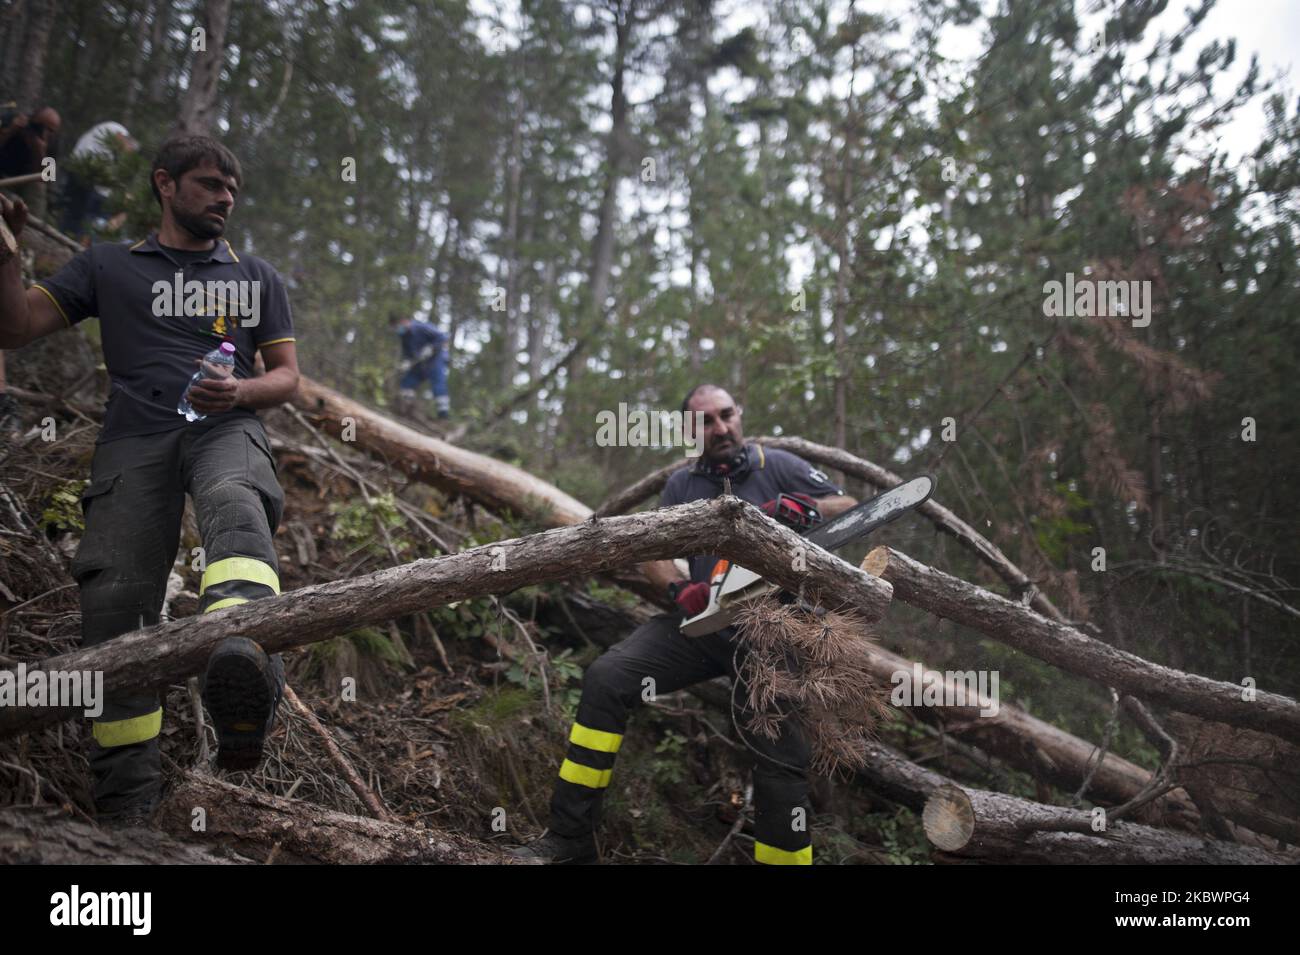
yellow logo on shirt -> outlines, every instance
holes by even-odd
[[[199,330],[214,337],[233,338],[236,325],[235,318],[218,311],[215,307],[210,314],[208,308],[199,308],[194,317]]]

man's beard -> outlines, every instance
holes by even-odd
[[[742,445],[736,442],[733,438],[730,444],[722,445],[718,442],[711,444],[705,452],[706,459],[715,464],[727,462],[738,453]]]
[[[199,239],[215,239],[221,237],[224,232],[224,219],[218,220],[211,218],[207,209],[197,214],[173,206],[173,216],[178,226],[186,230]]]

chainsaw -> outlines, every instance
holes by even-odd
[[[908,481],[844,512],[833,519],[802,534],[804,539],[830,552],[861,538],[926,501],[932,493],[934,482],[932,476],[924,475]],[[683,634],[694,637],[714,633],[733,624],[738,603],[781,589],[757,574],[727,560],[718,560],[710,576],[709,602],[703,612],[682,621],[680,629]],[[806,512],[812,509],[805,507],[794,511]],[[778,503],[777,513],[785,513]]]

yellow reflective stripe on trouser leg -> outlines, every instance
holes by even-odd
[[[574,722],[569,739],[571,743],[596,751],[608,753],[617,753],[621,745],[623,735],[619,734],[593,729]]]
[[[137,717],[121,720],[97,722],[93,723],[93,737],[100,746],[107,748],[122,746],[146,741],[159,735],[162,723],[162,708],[158,707],[154,712]]]
[[[795,851],[784,850],[756,841],[755,846],[755,860],[760,863],[771,865],[812,865],[812,846],[810,845]]]
[[[203,612],[208,613],[230,606],[249,602],[249,598],[239,597],[230,597],[216,601],[207,607]]]
[[[236,556],[221,559],[208,565],[203,573],[200,588],[200,596],[211,586],[230,581],[247,581],[268,586],[276,595],[280,593],[279,577],[276,571],[269,563],[253,558]]]
[[[607,788],[612,777],[612,769],[600,770],[578,764],[566,758],[563,762],[559,774],[561,779],[579,785],[594,789]]]

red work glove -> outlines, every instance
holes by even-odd
[[[673,585],[673,598],[687,617],[693,617],[702,612],[707,607],[709,599],[709,584],[704,582],[684,583]]]
[[[784,494],[763,504],[760,509],[768,516],[798,530],[802,530],[820,521],[820,513],[813,498],[802,492],[792,494]]]

